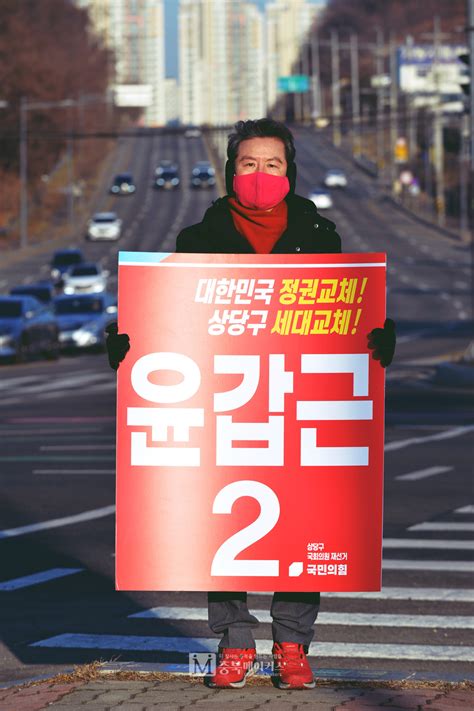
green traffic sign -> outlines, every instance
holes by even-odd
[[[278,77],[277,82],[277,86],[278,90],[283,92],[290,93],[301,93],[309,91],[309,77],[306,75],[293,75],[291,76],[286,76]]]

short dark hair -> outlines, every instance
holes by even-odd
[[[285,150],[285,155],[288,165],[294,161],[296,150],[295,152],[294,139],[292,133],[284,124],[275,120],[267,118],[262,118],[257,120],[238,121],[234,127],[234,132],[228,135],[227,154],[229,160],[235,162],[237,156],[240,143],[251,138],[272,137],[278,138],[283,142]]]

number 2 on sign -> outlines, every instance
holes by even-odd
[[[225,514],[231,513],[233,505],[237,499],[246,496],[252,497],[259,502],[261,509],[257,519],[222,543],[214,556],[211,567],[211,576],[270,576],[277,577],[279,573],[279,560],[235,560],[237,555],[271,531],[279,519],[280,511],[280,504],[277,496],[271,488],[259,482],[248,480],[242,480],[231,483],[220,490],[214,500],[212,513]]]

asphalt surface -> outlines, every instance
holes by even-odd
[[[472,565],[474,496],[472,491],[473,381],[436,380],[439,362],[450,362],[466,348],[473,334],[470,301],[472,274],[468,247],[410,218],[382,197],[372,180],[308,130],[297,129],[298,192],[305,196],[331,166],[345,169],[350,182],[347,190],[334,192],[334,208],[326,214],[336,222],[346,252],[385,251],[388,255],[388,314],[396,321],[399,338],[396,358],[387,375],[387,421],[386,434],[383,590],[381,594],[324,595],[310,660],[320,670],[337,670],[350,676],[355,671],[371,674],[430,675],[437,678],[471,678],[474,659]],[[194,641],[212,638],[206,622],[206,595],[192,592],[118,593],[114,591],[115,374],[109,369],[104,354],[83,354],[51,361],[0,366],[0,554],[2,559],[0,626],[0,683],[26,679],[67,669],[79,663],[97,660],[186,667]],[[135,196],[118,198],[107,195],[107,185],[96,209],[116,209],[124,221],[124,235],[118,244],[77,242],[91,261],[99,261],[111,272],[110,289],[116,288],[117,250],[172,251],[180,228],[199,220],[217,193],[189,190],[186,179],[194,162],[208,157],[203,140],[160,136],[121,141],[114,165],[117,171],[132,171],[138,186]],[[6,257],[0,266],[0,290],[47,276],[50,253],[39,251],[19,260]],[[180,165],[183,181],[179,190],[159,193],[151,188],[152,171],[163,158],[174,158]],[[249,604],[263,620],[256,637],[263,643],[271,641],[268,594],[251,594]],[[161,617],[130,617],[154,607],[168,608]],[[164,641],[148,647],[150,636]],[[191,616],[179,611],[184,607],[195,610]]]

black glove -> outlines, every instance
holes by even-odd
[[[386,318],[383,328],[375,328],[367,335],[368,341],[368,347],[373,350],[372,357],[377,360],[379,360],[382,367],[388,366],[392,361],[394,355],[396,342],[395,323],[391,318]]]
[[[117,322],[112,322],[106,327],[105,332],[108,334],[106,340],[106,345],[110,367],[115,370],[117,370],[121,361],[124,359],[126,354],[130,348],[130,340],[128,334],[119,334]]]

